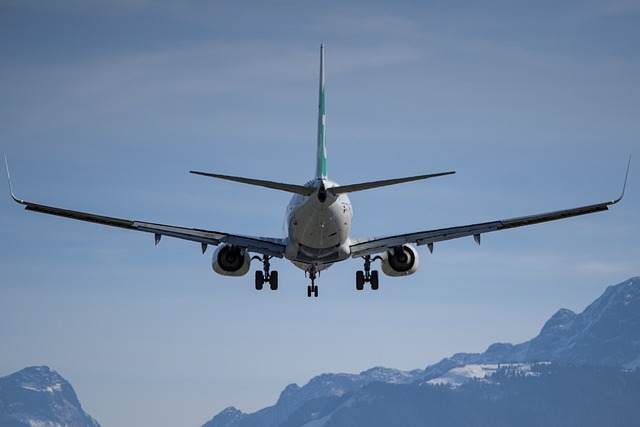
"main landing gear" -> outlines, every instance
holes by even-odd
[[[270,289],[274,291],[278,289],[278,272],[274,271],[270,272],[270,265],[269,260],[271,256],[265,255],[262,257],[255,256],[250,260],[257,260],[263,262],[263,271],[257,270],[255,273],[255,286],[256,290],[262,290],[265,283],[269,283]]]
[[[356,272],[356,288],[359,292],[364,289],[364,283],[370,283],[372,290],[379,290],[379,275],[377,270],[371,271],[371,261],[381,260],[382,258],[378,256],[372,259],[370,255],[366,255],[364,258],[364,271],[361,270]]]
[[[307,293],[308,297],[311,297],[312,295],[317,298],[318,296],[318,286],[314,283],[317,276],[319,274],[315,268],[316,267],[311,267],[307,272],[309,277],[311,281],[311,283],[307,288]]]

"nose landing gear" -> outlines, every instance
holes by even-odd
[[[318,287],[315,283],[316,276],[320,274],[319,273],[316,269],[315,267],[311,267],[307,272],[308,276],[311,280],[311,284],[307,287],[307,296],[310,298],[312,295],[317,298],[318,296]]]

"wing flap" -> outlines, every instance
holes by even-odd
[[[78,220],[106,225],[116,227],[133,230],[138,229],[134,226],[134,222],[129,220],[118,218],[99,215],[82,212],[49,206],[37,204],[20,200],[16,200],[20,203],[24,205],[26,210],[58,216]]]
[[[223,243],[245,248],[251,252],[282,258],[284,253],[285,246],[281,239],[277,239],[236,235],[204,230],[179,227],[159,224],[136,222],[132,224],[137,230],[206,244],[217,245]]]
[[[380,238],[366,239],[362,239],[351,245],[351,251],[352,257],[358,257],[383,252],[391,248],[405,244],[415,244],[419,246],[468,236],[475,235],[498,230],[503,225],[501,221],[484,223],[419,232]]]
[[[501,221],[502,225],[499,229],[507,229],[530,225],[572,217],[604,211],[608,210],[608,206],[616,202],[610,202],[602,203],[571,209],[563,210],[537,215],[525,216]]]

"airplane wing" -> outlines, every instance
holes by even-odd
[[[621,196],[617,200],[569,209],[508,219],[469,225],[390,236],[378,238],[367,238],[354,240],[350,247],[352,257],[361,257],[387,251],[392,248],[406,244],[427,245],[432,253],[434,243],[473,235],[475,240],[479,245],[481,234],[494,231],[503,230],[551,221],[609,210],[609,206],[618,203],[624,196],[630,163],[630,159]]]
[[[283,258],[285,246],[283,239],[245,236],[205,230],[187,228],[118,218],[71,210],[34,203],[19,199],[14,195],[7,165],[7,170],[12,198],[18,203],[24,205],[26,210],[48,214],[120,228],[145,232],[154,234],[157,245],[162,235],[201,243],[203,254],[208,245],[228,244],[244,248],[251,252],[279,258]]]
[[[17,203],[24,205],[26,210],[48,214],[105,225],[155,234],[156,245],[160,240],[161,235],[202,243],[203,253],[208,245],[228,244],[248,249],[248,251],[279,258],[283,257],[285,245],[282,239],[245,236],[198,229],[194,229],[111,217],[38,204],[18,199],[11,193]]]

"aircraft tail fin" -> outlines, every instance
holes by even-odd
[[[317,145],[316,172],[315,179],[323,179],[327,178],[326,137],[326,121],[325,98],[325,82],[324,59],[324,44],[321,44],[320,49],[320,71],[319,94],[318,126]]]
[[[317,152],[316,161],[316,170],[315,179],[327,179],[326,127],[325,91],[324,44],[320,44],[320,51],[319,96],[318,119]],[[189,172],[193,174],[258,186],[274,189],[305,196],[309,196],[318,188],[311,186],[304,186],[242,177],[217,174],[194,171]],[[456,172],[447,172],[376,181],[349,185],[330,187],[328,190],[337,195],[409,182],[453,174]]]

